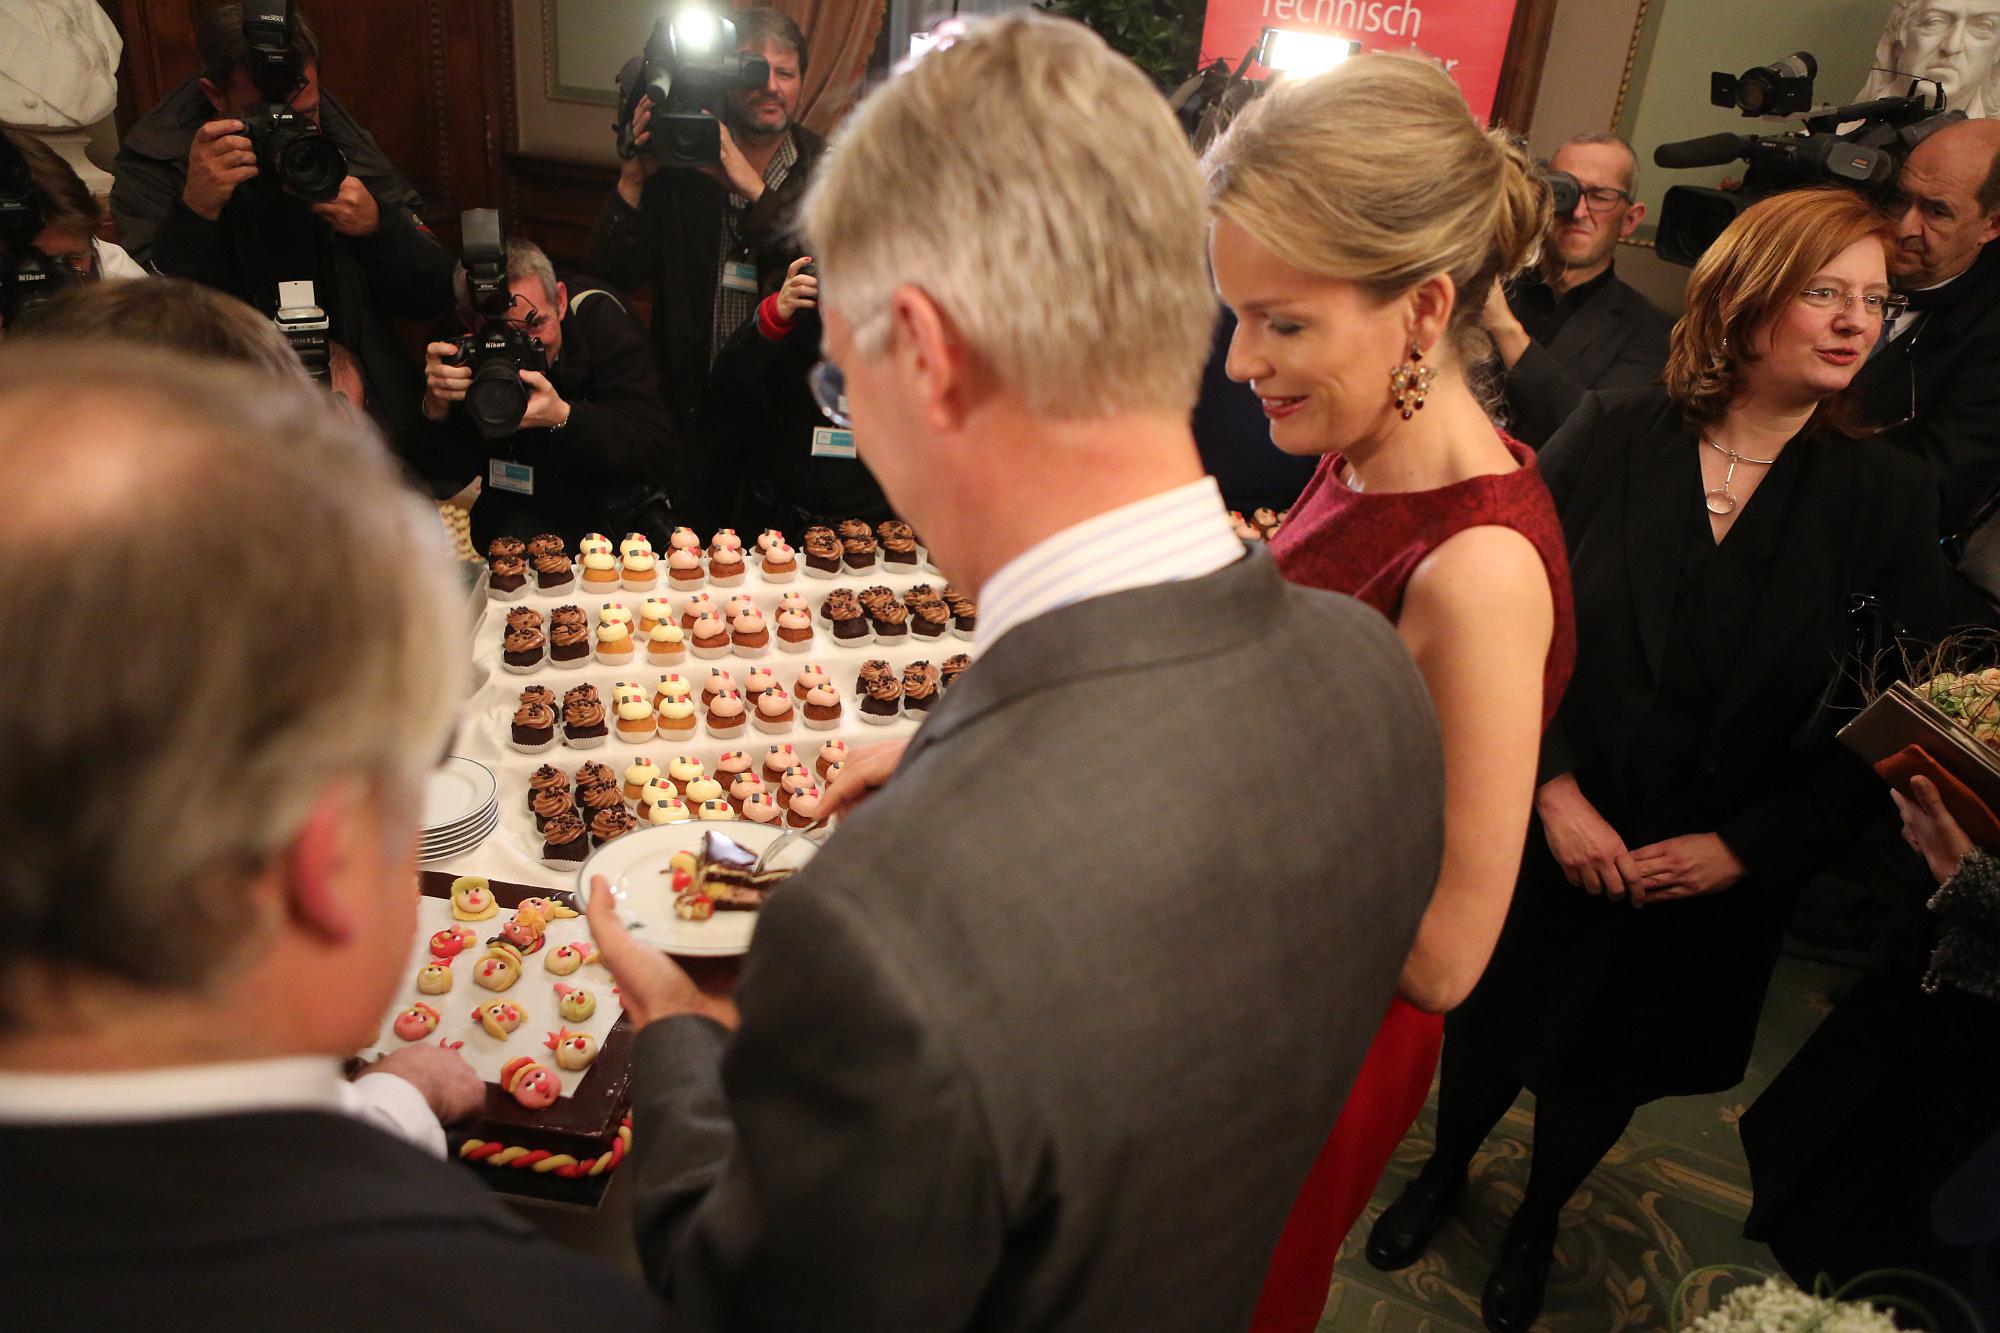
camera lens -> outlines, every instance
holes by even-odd
[[[497,438],[514,433],[519,428],[528,403],[528,391],[520,381],[517,364],[512,356],[504,352],[478,355],[471,386],[464,401],[466,411],[485,438]]]
[[[276,146],[275,174],[282,186],[295,195],[313,202],[335,199],[348,172],[344,156],[338,146],[324,134],[313,131],[305,131],[281,140]]]

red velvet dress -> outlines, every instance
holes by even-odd
[[[1431,491],[1369,494],[1353,492],[1338,476],[1339,457],[1325,457],[1269,548],[1280,569],[1290,581],[1351,595],[1397,620],[1408,581],[1418,564],[1449,537],[1471,526],[1503,526],[1519,531],[1542,556],[1554,598],[1554,631],[1544,670],[1543,726],[1552,721],[1573,665],[1576,644],[1565,543],[1553,502],[1526,446],[1502,436],[1522,468],[1506,475],[1478,477]],[[1370,1199],[1381,1174],[1428,1097],[1442,1040],[1443,1019],[1394,999],[1336,1122],[1297,1197],[1267,1272],[1252,1328],[1266,1333],[1312,1330],[1321,1318],[1340,1245]]]

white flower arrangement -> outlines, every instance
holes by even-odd
[[[1903,1270],[1879,1270],[1862,1274],[1836,1289],[1824,1274],[1809,1293],[1788,1281],[1747,1267],[1724,1264],[1697,1268],[1683,1276],[1671,1300],[1672,1327],[1680,1333],[1897,1333],[1900,1327],[1890,1315],[1870,1300],[1851,1295],[1878,1279],[1894,1278],[1906,1293],[1910,1283],[1932,1289],[1931,1301],[1954,1306],[1969,1321],[1959,1327],[1980,1328],[1977,1316],[1959,1293],[1929,1275]],[[1689,1322],[1685,1321],[1687,1297],[1698,1284],[1721,1275],[1734,1275],[1748,1281],[1711,1303],[1713,1308]],[[1940,1326],[1927,1310],[1906,1294],[1884,1297],[1883,1304],[1894,1306],[1903,1316],[1920,1320],[1919,1327],[1936,1331]]]
[[[1687,1326],[1684,1333],[1898,1333],[1894,1319],[1863,1300],[1842,1301],[1810,1294],[1775,1278],[1767,1278],[1761,1285],[1739,1287],[1722,1299],[1718,1306]]]

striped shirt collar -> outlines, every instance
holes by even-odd
[[[1206,576],[1245,556],[1245,547],[1234,533],[1215,478],[1207,477],[1103,513],[1061,531],[1013,559],[989,579],[980,594],[981,609],[975,641],[984,650],[1015,626],[1072,603],[1131,589]]]

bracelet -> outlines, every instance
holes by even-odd
[[[573,406],[566,403],[566,411],[563,418],[549,427],[551,433],[558,432],[566,428],[573,413]]]

